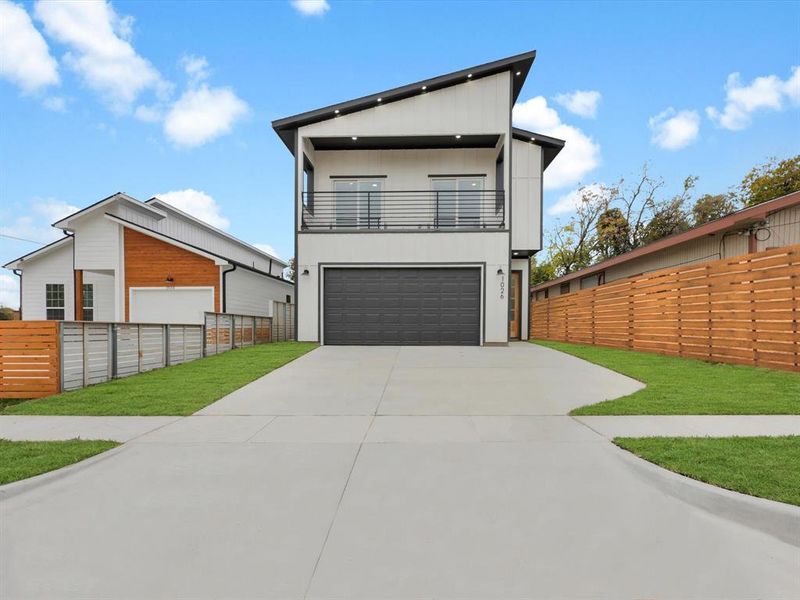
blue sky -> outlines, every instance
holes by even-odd
[[[72,207],[82,207],[119,190],[142,199],[169,192],[178,205],[252,243],[267,244],[285,259],[292,255],[291,156],[269,126],[270,120],[533,49],[539,52],[514,114],[517,124],[567,139],[568,147],[545,174],[546,225],[568,216],[569,194],[580,185],[634,175],[645,161],[675,190],[689,173],[700,177],[697,193],[726,191],[751,167],[771,156],[784,157],[800,153],[800,74],[792,69],[800,66],[800,3],[553,3],[247,2],[135,2],[46,4],[0,2],[0,233],[41,243],[53,238],[46,226]],[[0,237],[1,263],[37,248],[37,244]],[[16,305],[16,278],[6,271],[0,277],[0,304]]]

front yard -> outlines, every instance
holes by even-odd
[[[702,361],[627,350],[552,341],[535,340],[537,344],[572,355],[615,371],[645,383],[647,387],[631,395],[575,409],[570,413],[577,416],[594,415],[741,415],[800,414],[800,374],[755,367],[710,363]]]
[[[25,415],[141,416],[183,416],[191,414],[237,389],[316,348],[315,343],[289,342],[277,342],[233,350],[222,354],[148,372],[81,389],[44,398],[7,405],[0,414]]]
[[[77,440],[40,442],[20,441],[12,441],[0,439],[0,485],[27,478],[58,469],[78,462],[120,445],[116,442],[100,440]]]
[[[614,443],[646,460],[686,476],[727,489],[800,506],[800,436],[779,437],[686,438],[663,437],[641,438],[615,438]]]

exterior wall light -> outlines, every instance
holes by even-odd
[[[302,273],[302,275],[307,276],[309,275],[309,271],[308,269],[304,269]]]
[[[497,269],[497,275],[503,275],[504,273],[502,267]]]
[[[359,138],[357,136],[353,136],[350,138],[354,141],[355,141]]]
[[[165,283],[174,283],[174,279],[171,275],[167,275],[167,276],[165,279]]]
[[[458,135],[455,135],[455,139],[461,139],[462,136],[460,134],[456,134]]]

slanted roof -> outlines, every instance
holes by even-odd
[[[289,267],[287,262],[237,238],[181,210],[157,197],[152,197],[144,203],[150,206],[156,206],[164,210],[170,211],[215,234],[225,238],[237,244],[254,253],[262,256],[284,267]]]
[[[137,210],[147,214],[157,220],[167,217],[162,211],[148,205],[122,192],[118,192],[75,212],[69,215],[52,224],[53,227],[64,229],[70,229],[70,223],[76,218],[84,216],[93,211],[101,209],[113,202],[120,201],[127,204]]]
[[[800,191],[798,191],[757,205],[739,210],[721,218],[680,233],[663,238],[647,245],[563,276],[537,285],[531,288],[531,293],[558,285],[599,272],[611,267],[615,266],[706,236],[713,235],[727,231],[744,229],[763,221],[771,214],[795,206],[800,206]]]
[[[71,235],[66,235],[59,239],[20,257],[13,260],[3,266],[3,268],[10,269],[16,269],[20,268],[22,262],[25,261],[42,256],[72,241],[73,239]]]
[[[227,264],[234,265],[289,284],[293,284],[282,278],[231,258],[207,250],[165,234],[109,213],[105,213],[105,217],[121,225],[164,242],[184,249],[214,261],[216,265],[223,266]]]
[[[518,140],[528,142],[542,147],[543,157],[543,170],[548,167],[565,145],[565,141],[560,139],[533,132],[517,127],[512,127],[512,137]]]
[[[334,118],[341,115],[349,114],[374,107],[378,104],[384,105],[420,94],[424,85],[427,93],[507,71],[513,72],[513,82],[512,105],[517,99],[535,58],[536,50],[502,59],[391,89],[273,121],[272,127],[294,155],[294,131],[300,127]]]

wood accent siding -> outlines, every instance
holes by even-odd
[[[75,315],[75,320],[80,321],[84,320],[83,311],[83,271],[77,268],[74,272],[74,277]]]
[[[38,398],[58,393],[60,389],[59,334],[59,323],[52,321],[0,321],[0,399],[15,398]]]
[[[759,366],[800,371],[800,301],[798,286],[800,279],[800,245],[787,247],[699,264],[670,268],[611,282],[605,285],[531,303],[530,334],[532,338],[556,340],[653,352],[711,361]]]
[[[129,321],[130,309],[130,287],[213,287],[215,312],[220,312],[220,268],[210,259],[128,228],[124,229],[125,299],[125,320]],[[172,282],[166,283],[167,277],[172,277]]]

